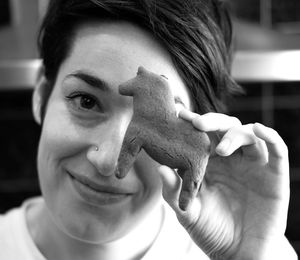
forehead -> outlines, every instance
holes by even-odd
[[[189,108],[191,105],[188,92],[182,80],[178,74],[167,50],[148,32],[129,22],[119,22],[103,21],[101,22],[92,22],[80,26],[76,32],[70,54],[61,67],[62,74],[70,73],[71,71],[86,70],[115,86],[120,84],[135,76],[139,66],[142,66],[151,71],[158,74],[167,76],[174,95],[180,97]]]

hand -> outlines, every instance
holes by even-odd
[[[184,109],[178,115],[193,124],[195,128],[208,133],[212,143],[212,152],[202,184],[197,196],[186,211],[182,211],[178,205],[178,200],[182,182],[176,171],[162,165],[159,170],[163,180],[163,197],[175,211],[179,221],[186,229],[197,245],[213,259],[290,259],[286,254],[286,250],[281,251],[285,257],[280,256],[276,249],[280,251],[283,247],[283,243],[287,244],[284,234],[286,225],[289,196],[289,174],[288,151],[284,142],[275,130],[257,123],[255,124],[242,125],[237,118],[217,113],[209,113],[201,116]],[[293,257],[295,252],[291,249]]]

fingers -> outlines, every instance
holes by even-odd
[[[241,147],[248,146],[250,146],[247,148],[251,148],[250,145],[256,145],[259,141],[252,130],[253,126],[252,124],[247,124],[249,125],[242,125],[235,127],[233,127],[226,132],[223,137],[221,141],[217,146],[215,150],[216,150],[216,153],[222,156],[228,156],[235,152],[235,151]],[[253,151],[253,149],[252,149],[248,149],[248,155],[252,155],[249,153]]]
[[[163,197],[168,203],[176,212],[182,211],[186,211],[190,206],[193,202],[199,191],[200,181],[197,183],[191,180],[191,175],[186,172],[182,173],[182,178],[177,173],[177,172],[166,166],[161,166],[157,169],[161,176],[163,184],[163,189],[162,193]]]
[[[265,126],[259,123],[254,123],[256,124],[252,124],[237,126],[230,129],[225,133],[220,143],[217,145],[216,150],[217,153],[222,156],[229,156],[234,152],[241,147],[243,148],[245,152],[249,155],[256,153],[260,156],[263,154],[268,154],[268,163],[278,162],[278,159],[286,159],[288,156],[288,150],[286,145],[283,140],[277,132],[273,129]]]
[[[246,125],[242,125],[239,119],[226,115],[218,113],[209,113],[202,115],[194,113],[186,109],[182,109],[179,113],[179,117],[192,123],[194,127],[201,131],[208,132],[210,138],[212,139],[211,132],[219,132],[223,136],[219,144],[217,138],[214,138],[213,143],[217,143],[215,150],[216,153],[222,156],[229,156],[242,146],[243,151],[249,156],[266,157],[270,164],[276,167],[278,163],[278,159],[284,159],[288,157],[288,150],[284,142],[277,132],[274,129],[266,127],[259,123]]]
[[[241,148],[243,152],[243,156],[254,159],[258,162],[263,163],[268,163],[268,168],[269,166],[273,173],[281,172],[282,167],[288,168],[288,149],[282,138],[280,136],[274,129],[270,128],[258,123],[254,123],[256,124],[251,124],[234,127],[228,130],[224,135],[221,141],[215,149],[216,153],[221,156],[229,156],[240,148]]]
[[[180,191],[182,186],[182,180],[175,171],[168,167],[163,165],[159,167],[158,166],[158,171],[160,174],[162,180],[163,186],[163,188],[162,193],[163,197],[174,210],[177,210]]]
[[[179,203],[180,192],[182,188],[182,178],[178,175],[176,171],[166,166],[161,166],[157,168],[159,173],[160,173],[163,185],[163,189],[162,193],[165,200],[175,212],[179,221],[183,226],[187,228],[191,226],[191,223],[195,222],[198,218],[201,208],[201,204],[200,199],[196,198],[189,202],[188,208],[185,212],[180,208]]]
[[[210,139],[211,143],[211,157],[215,156],[215,148],[221,139],[222,135],[231,128],[235,126],[240,126],[241,124],[240,120],[234,117],[229,116],[224,114],[216,113],[209,113],[202,115],[197,114],[190,111],[186,109],[182,109],[179,113],[179,117],[187,121],[191,122],[196,129],[203,131],[207,133]]]
[[[279,158],[286,157],[288,153],[288,150],[286,145],[283,140],[277,132],[273,129],[265,126],[259,123],[255,123],[253,127],[253,130],[256,135],[257,136],[266,142],[270,156]]]
[[[278,167],[281,162],[284,161],[288,164],[288,149],[285,143],[278,133],[273,129],[265,126],[259,123],[255,123],[253,127],[253,131],[257,137],[264,141],[265,141],[268,151],[268,160],[270,167],[274,167],[274,168]]]
[[[206,132],[211,132],[216,131],[225,132],[229,130],[231,128],[235,126],[240,126],[241,124],[240,120],[235,117],[229,116],[224,114],[216,113],[207,113],[203,115],[200,115],[192,112],[186,109],[182,109],[179,113],[179,116],[183,119],[189,121],[193,124],[193,126],[199,130]]]
[[[229,156],[239,148],[243,146],[252,145],[258,143],[256,138],[252,130],[252,125],[242,125],[239,119],[234,117],[223,114],[217,113],[209,113],[202,115],[197,114],[185,109],[180,111],[179,116],[184,119],[191,122],[194,127],[202,131],[208,132],[210,138],[215,145],[216,146],[214,150],[216,153],[222,156]],[[250,155],[256,152],[257,149],[247,149]],[[222,137],[221,139],[218,134],[219,132]],[[218,136],[213,136],[212,133],[214,133]]]

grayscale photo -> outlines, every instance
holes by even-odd
[[[0,260],[297,260],[300,250],[300,117],[300,0],[295,0],[0,0]]]

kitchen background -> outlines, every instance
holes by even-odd
[[[244,87],[246,94],[235,98],[229,105],[229,112],[238,117],[245,123],[258,121],[274,128],[279,132],[286,142],[290,150],[291,196],[288,224],[286,235],[300,255],[300,161],[298,157],[300,153],[300,0],[228,0],[234,15],[235,45],[236,53],[233,65],[233,74],[237,81]],[[19,205],[25,198],[40,194],[37,178],[35,160],[40,129],[34,122],[31,113],[31,95],[39,65],[38,55],[36,47],[36,35],[38,26],[48,0],[0,0],[0,7],[0,159],[0,213],[4,212],[11,207]]]

